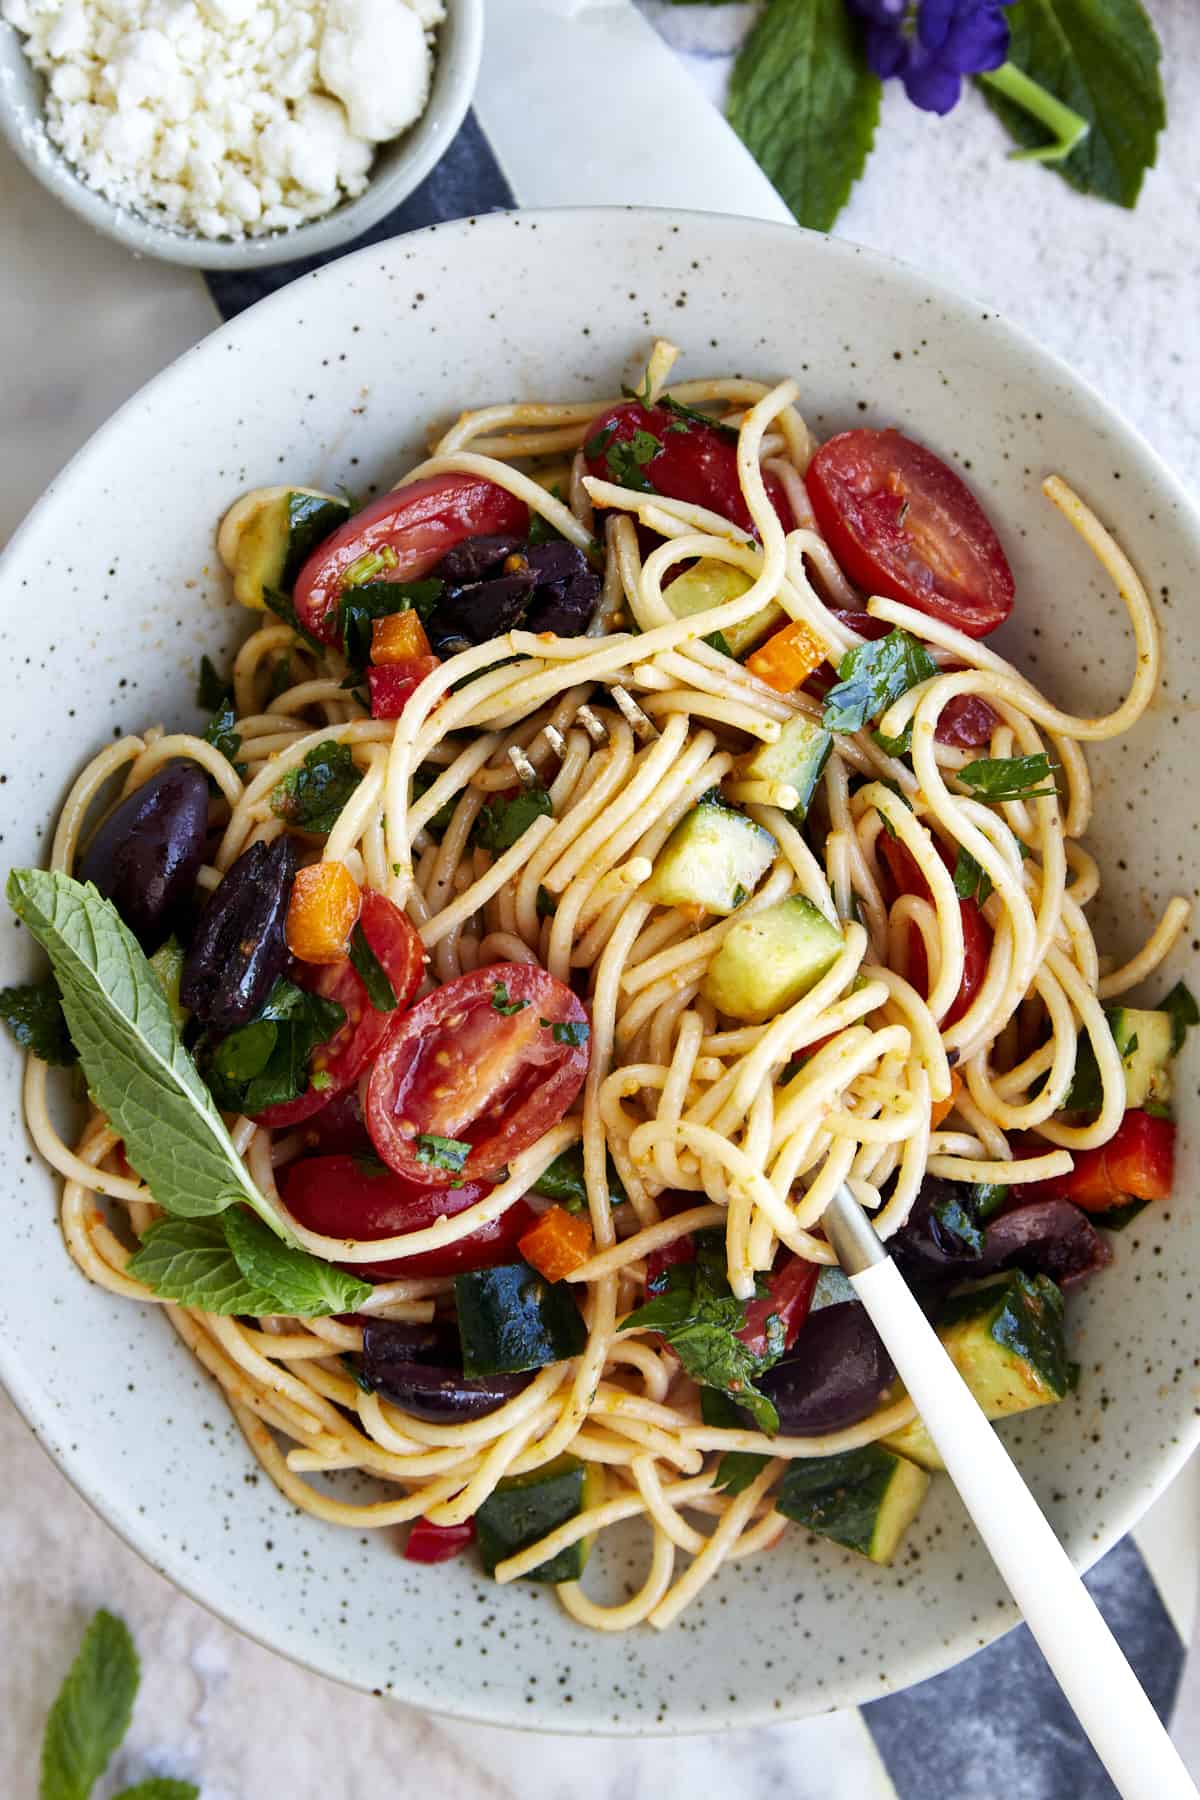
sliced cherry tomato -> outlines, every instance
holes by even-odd
[[[429,655],[407,661],[366,669],[372,718],[381,719],[394,719],[401,715],[408,700],[426,676],[440,665],[439,657]]]
[[[597,417],[590,426],[583,450],[589,475],[624,486],[645,487],[663,496],[708,508],[750,533],[754,528],[738,479],[736,435],[678,414],[662,406],[646,407],[636,400],[620,404]],[[781,482],[772,474],[764,476],[767,493],[785,529],[792,529],[792,517]]]
[[[288,1165],[281,1179],[281,1193],[290,1211],[304,1227],[324,1235],[368,1241],[423,1230],[445,1217],[453,1217],[490,1193],[492,1183],[466,1180],[460,1188],[438,1189],[409,1182],[368,1156],[331,1155],[301,1159]],[[518,1239],[537,1221],[533,1209],[520,1199],[496,1220],[460,1240],[436,1250],[351,1267],[365,1278],[382,1280],[453,1275],[514,1261]]]
[[[372,1067],[366,1098],[367,1124],[377,1151],[387,1164],[413,1182],[445,1190],[454,1179],[494,1176],[563,1116],[582,1085],[589,1061],[587,1014],[572,990],[535,965],[495,964],[458,977],[418,1002],[396,1027]]]
[[[772,1346],[768,1337],[768,1323],[773,1316],[779,1320],[783,1335],[782,1350],[791,1348],[809,1312],[813,1294],[820,1272],[820,1265],[793,1255],[771,1271],[767,1278],[768,1294],[747,1304],[745,1324],[735,1335],[757,1355],[765,1355]]]
[[[992,934],[977,903],[971,899],[959,899],[964,945],[963,975],[958,993],[941,1022],[943,1028],[953,1024],[966,1013],[985,977],[992,946]],[[890,874],[896,896],[911,892],[931,901],[930,890],[914,858],[900,841],[883,830],[875,842]],[[923,936],[915,924],[910,928],[908,980],[917,991],[927,996],[929,991],[928,967]],[[935,839],[936,849],[947,867],[953,869],[954,859],[945,846]]]
[[[421,1516],[413,1524],[403,1553],[405,1560],[426,1564],[440,1563],[458,1555],[474,1541],[476,1533],[473,1518],[456,1525],[438,1525]]]
[[[980,504],[955,472],[935,454],[896,431],[859,429],[839,434],[822,445],[810,462],[805,479],[817,524],[843,570],[862,591],[891,598],[950,624],[973,637],[985,636],[1007,618],[1013,606],[1014,582],[1004,551]]]
[[[1096,1149],[1074,1153],[1074,1166],[1069,1174],[1033,1184],[1024,1184],[1022,1192],[1032,1199],[1068,1199],[1088,1212],[1102,1212],[1129,1199],[1154,1200],[1168,1198],[1173,1188],[1176,1123],[1132,1109],[1126,1112],[1112,1139]]]
[[[311,1119],[300,1136],[308,1151],[325,1154],[346,1153],[374,1155],[362,1112],[357,1084],[346,1089],[329,1101]]]
[[[364,557],[379,552],[387,560],[369,574],[372,581],[410,582],[429,572],[455,544],[475,535],[515,534],[523,537],[528,527],[528,508],[506,490],[483,478],[466,474],[447,474],[409,483],[376,499],[318,545],[305,562],[295,584],[293,599],[300,621],[311,633],[328,643],[336,642],[338,601],[347,572]]]
[[[389,978],[398,1002],[393,1012],[378,1012],[370,1005],[365,986],[348,958],[333,964],[302,969],[303,985],[344,1008],[346,1019],[334,1036],[313,1053],[309,1088],[295,1100],[279,1103],[258,1116],[257,1122],[275,1129],[287,1128],[315,1114],[355,1081],[396,1023],[422,980],[425,956],[420,937],[404,913],[383,895],[368,889],[364,891],[360,921],[366,940]]]

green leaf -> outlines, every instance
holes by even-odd
[[[349,746],[330,739],[313,747],[306,755],[301,765],[288,771],[271,792],[271,810],[293,828],[319,835],[329,835],[348,800],[362,779]]]
[[[652,493],[656,491],[643,470],[663,448],[662,440],[647,430],[637,428],[630,439],[615,439],[605,448],[604,459],[611,479],[624,487],[639,491]]]
[[[764,1468],[770,1459],[765,1455],[749,1452],[724,1452],[718,1462],[714,1487],[732,1497],[744,1491]],[[732,1401],[725,1395],[712,1388],[702,1387],[700,1395],[701,1416],[704,1424],[717,1429],[744,1429],[744,1422]]]
[[[200,1789],[191,1782],[159,1777],[154,1777],[122,1790],[113,1800],[199,1800]]]
[[[440,838],[451,822],[460,797],[456,793],[440,807],[427,822],[424,829],[436,838]],[[424,795],[443,771],[440,767],[432,770],[421,767],[415,771],[412,780],[412,802],[414,803]]]
[[[719,653],[735,661],[732,650],[724,634],[718,630],[704,637],[703,641]]]
[[[122,1620],[101,1609],[91,1619],[76,1656],[48,1716],[42,1748],[39,1800],[86,1800],[128,1730],[140,1677],[139,1660],[130,1634]]]
[[[721,433],[736,441],[738,434],[737,429],[710,415],[686,405],[673,398],[668,394],[663,394],[657,402],[658,406],[672,414],[680,423],[691,422]],[[701,3],[714,4],[723,3],[723,0],[701,0]],[[693,0],[685,0],[685,3],[693,3]]]
[[[232,683],[221,677],[210,658],[205,653],[200,660],[195,697],[197,706],[208,712],[217,712],[232,700],[233,692]]]
[[[416,612],[423,624],[431,615],[444,589],[441,579],[431,578],[411,583],[375,582],[352,587],[343,593],[339,610],[340,634],[345,655],[354,670],[361,672],[371,659],[372,626],[375,620],[411,610]]]
[[[182,1041],[158,977],[112,905],[95,891],[62,874],[26,869],[11,872],[6,890],[10,904],[48,953],[61,990],[64,1015],[94,1099],[123,1140],[126,1158],[165,1210],[188,1218],[217,1213],[239,1200],[248,1204],[283,1236],[285,1230],[249,1176],[212,1099]]]
[[[1172,1021],[1172,1054],[1178,1054],[1184,1043],[1188,1029],[1200,1023],[1200,1010],[1194,997],[1184,982],[1180,981],[1159,1004],[1159,1009],[1169,1014]]]
[[[48,976],[41,982],[0,989],[0,1017],[20,1046],[50,1065],[69,1066],[79,1059],[68,1033],[58,986],[53,976]]]
[[[264,583],[262,590],[264,605],[291,628],[301,640],[323,655],[327,647],[300,620],[290,596]]]
[[[868,719],[880,717],[904,693],[937,675],[939,669],[921,642],[906,631],[896,629],[883,638],[866,642],[846,654],[839,666],[839,682],[825,696],[823,724],[827,731],[848,733],[860,730]]]
[[[1013,758],[986,758],[973,761],[958,772],[958,779],[979,799],[992,802],[1003,802],[1050,796],[1058,793],[1053,781],[1053,767],[1046,753]]]
[[[523,1000],[512,1001],[506,983],[497,981],[493,985],[491,1000],[492,1007],[502,1016],[511,1016],[526,1008],[530,1002]]]
[[[228,1243],[244,1279],[275,1296],[275,1312],[299,1318],[353,1312],[372,1293],[372,1285],[301,1249],[281,1244],[254,1215],[239,1207],[226,1214],[223,1221]]]
[[[1152,22],[1138,0],[1017,0],[1006,15],[1010,29],[1009,61],[1090,123],[1089,133],[1075,151],[1053,167],[1074,187],[1129,208],[1135,205],[1146,170],[1155,164],[1158,134],[1167,121],[1160,70],[1160,47]],[[1045,127],[983,81],[980,85],[990,107],[1018,143],[1029,148],[1045,142]]]
[[[202,734],[205,741],[214,746],[231,764],[240,775],[245,773],[246,765],[236,760],[243,740],[234,729],[237,716],[232,700],[228,698],[216,711]]]
[[[553,809],[548,790],[536,784],[509,798],[502,796],[484,806],[477,818],[471,841],[500,855],[515,844],[537,817],[552,815]]]
[[[576,1144],[559,1153],[533,1184],[533,1191],[562,1205],[567,1212],[577,1213],[587,1210],[587,1199],[582,1146]],[[613,1206],[625,1203],[628,1198],[610,1156],[606,1161],[609,1204]]]
[[[461,1173],[471,1149],[469,1142],[431,1134],[418,1134],[415,1141],[417,1161],[427,1166],[439,1168],[455,1174]]]
[[[873,141],[880,108],[881,84],[867,67],[861,30],[842,0],[770,0],[737,58],[730,86],[728,116],[734,128],[802,226],[829,231],[864,166]]]
[[[351,510],[348,504],[324,496],[307,494],[292,491],[287,496],[288,528],[288,547],[280,582],[282,588],[289,594],[303,565],[311,551],[349,518]]]
[[[553,918],[557,909],[557,903],[554,897],[543,885],[539,885],[536,896],[536,910],[538,919]]]
[[[529,517],[529,527],[527,535],[527,545],[534,547],[548,543],[564,541],[562,533],[541,514],[531,509]],[[565,503],[565,498],[559,483],[554,483],[548,491],[550,495],[561,503]]]
[[[281,977],[277,979],[257,1016],[229,1034],[208,1054],[206,1073],[209,1087],[221,1109],[255,1116],[271,1106],[299,1098],[310,1086],[308,1067],[313,1050],[330,1040],[346,1021],[344,1007]]]
[[[268,688],[268,700],[273,701],[281,696],[291,684],[292,680],[290,653],[285,653],[273,660],[270,669]]]
[[[552,1041],[566,1047],[579,1047],[586,1043],[590,1035],[590,1028],[586,1023],[579,1021],[554,1022],[551,1029]]]
[[[350,939],[350,961],[366,988],[369,1003],[376,1012],[390,1012],[396,1009],[398,1001],[394,986],[368,941],[360,919],[355,925]]]
[[[128,1273],[144,1283],[161,1298],[221,1316],[269,1316],[283,1311],[272,1292],[245,1277],[227,1240],[223,1218],[163,1218],[150,1226],[126,1268]]]
[[[968,851],[959,847],[953,876],[955,891],[961,899],[974,899],[981,907],[993,892],[993,884],[983,869]]]

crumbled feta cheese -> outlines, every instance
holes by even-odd
[[[0,16],[23,34],[29,61],[46,76],[45,130],[87,184],[154,220],[209,238],[234,238],[293,227],[364,191],[376,144],[408,130],[428,103],[433,59],[432,33],[445,16],[441,0],[178,0],[0,0]]]

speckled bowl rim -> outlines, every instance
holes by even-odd
[[[58,492],[126,417],[165,397],[180,365],[253,337],[269,320],[304,307],[314,280],[331,290],[357,271],[387,271],[388,258],[411,261],[413,249],[473,235],[480,254],[507,225],[552,229],[556,220],[583,222],[632,215],[654,222],[663,233],[686,230],[690,223],[732,227],[778,241],[801,237],[821,255],[859,266],[864,276],[938,304],[965,318],[982,318],[1049,390],[1056,378],[1100,413],[1126,459],[1140,461],[1162,499],[1177,509],[1176,532],[1200,554],[1200,511],[1188,491],[1144,437],[1088,382],[1025,331],[951,286],[928,278],[912,265],[852,242],[779,224],[703,212],[629,207],[580,207],[470,217],[365,248],[265,298],[180,357],[122,406],[71,459],[15,534],[0,562],[0,581],[33,522],[56,505]],[[860,1674],[847,1674],[816,1690],[795,1691],[780,1708],[759,1695],[737,1698],[727,1709],[697,1710],[686,1693],[674,1695],[671,1712],[659,1718],[643,1715],[598,1724],[543,1701],[525,1710],[459,1687],[434,1699],[388,1686],[387,1697],[463,1721],[562,1735],[617,1736],[671,1736],[768,1726],[866,1702],[881,1693]],[[139,1532],[135,1515],[88,1493],[79,1447],[53,1442],[53,1421],[39,1414],[32,1370],[27,1381],[17,1347],[0,1338],[0,1379],[31,1428],[80,1495],[130,1548],[202,1606],[250,1638],[313,1672],[367,1692],[381,1692],[340,1668],[335,1647],[329,1656],[248,1618],[234,1603],[216,1603],[176,1546],[174,1556],[156,1554]],[[1163,1447],[1134,1494],[1081,1544],[1068,1544],[1075,1566],[1084,1573],[1135,1526],[1200,1445],[1200,1412],[1181,1395],[1173,1442]],[[999,1638],[1020,1621],[1014,1604],[1005,1599],[989,1614],[947,1640],[908,1650],[884,1692],[892,1694],[939,1674]]]
[[[138,255],[200,269],[246,271],[338,250],[354,241],[407,198],[448,150],[471,104],[482,58],[485,0],[444,0],[446,19],[439,26],[431,92],[424,112],[407,133],[378,147],[366,191],[319,218],[288,231],[232,242],[205,239],[160,225],[115,202],[88,185],[41,129],[41,109],[37,101],[42,79],[27,61],[17,28],[0,21],[0,132],[23,164],[53,197],[97,231]]]

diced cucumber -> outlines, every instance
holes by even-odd
[[[1047,1277],[1014,1271],[949,1299],[937,1322],[937,1331],[953,1362],[988,1418],[995,1419],[1060,1401],[1074,1384],[1075,1370],[1067,1356],[1064,1332],[1064,1301],[1060,1289]],[[885,1446],[933,1471],[945,1467],[920,1419],[883,1440]]]
[[[548,1283],[524,1261],[461,1274],[455,1278],[456,1308],[465,1375],[472,1376],[532,1370],[579,1355],[587,1342],[587,1332],[569,1285]]]
[[[311,550],[349,518],[351,510],[344,501],[315,489],[268,488],[254,491],[235,504],[223,519],[217,543],[223,560],[233,576],[235,597],[248,608],[265,611],[264,587],[289,593],[301,566]]]
[[[664,905],[700,905],[713,914],[729,915],[752,893],[779,850],[774,837],[741,813],[723,804],[705,799],[699,802],[674,829],[657,858],[646,896]]]
[[[181,978],[186,954],[177,937],[173,933],[149,958],[150,964],[157,975],[166,997],[173,1021],[180,1030],[187,1022],[190,1016],[188,1009],[182,1006],[180,998]]]
[[[1127,1108],[1141,1109],[1150,1101],[1165,1106],[1171,1098],[1171,1079],[1170,1064],[1173,1053],[1173,1021],[1168,1012],[1121,1007],[1112,1010],[1108,1015],[1111,1031],[1124,1067]]]
[[[753,584],[752,578],[736,566],[711,558],[701,558],[663,589],[663,596],[676,618],[688,617],[723,605],[747,592]],[[771,601],[745,621],[724,629],[723,634],[731,655],[739,659],[754,648],[785,616],[778,604]]]
[[[503,1479],[478,1509],[475,1518],[478,1545],[485,1570],[493,1575],[498,1564],[533,1544],[564,1523],[601,1502],[603,1489],[602,1466],[563,1454],[546,1465],[522,1475]],[[575,1542],[529,1572],[523,1579],[553,1583],[577,1580],[582,1575],[593,1541],[591,1534]]]
[[[802,896],[794,896],[734,924],[724,937],[709,966],[701,991],[722,1013],[748,1023],[763,1023],[799,1000],[831,966],[844,947],[841,933],[812,902]]]
[[[930,1478],[925,1470],[880,1445],[872,1444],[830,1457],[793,1460],[787,1468],[776,1503],[777,1511],[818,1535],[826,1537],[883,1565],[891,1562],[928,1489]]]
[[[788,784],[795,788],[801,798],[792,815],[797,822],[803,821],[830,752],[833,736],[813,721],[798,714],[785,724],[776,743],[761,744],[740,764],[739,775],[744,778],[768,780]]]

